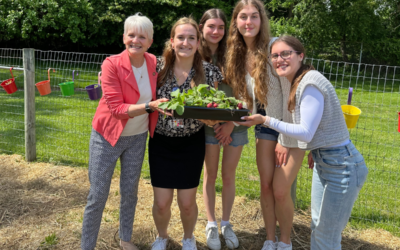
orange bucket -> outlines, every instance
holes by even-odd
[[[50,94],[51,93],[50,82],[50,72],[51,68],[49,68],[48,71],[48,80],[42,81],[35,84],[41,96]],[[55,73],[56,72],[53,68],[53,73]]]
[[[8,79],[4,81],[0,84],[5,90],[8,94],[11,94],[17,91],[17,88],[15,83],[15,79],[12,73],[12,67],[11,66],[10,71],[12,78]]]

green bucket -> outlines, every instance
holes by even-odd
[[[74,81],[70,81],[72,82],[67,82],[59,84],[63,96],[70,96],[74,94]]]
[[[66,82],[59,84],[61,91],[63,96],[70,96],[74,94],[74,84],[75,70],[73,70],[72,73],[72,81],[70,82]],[[76,75],[78,75],[78,72],[76,72]]]

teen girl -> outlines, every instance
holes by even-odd
[[[311,201],[312,223],[311,250],[341,249],[341,234],[349,219],[353,205],[366,179],[368,171],[363,157],[350,140],[349,135],[341,108],[335,89],[329,81],[311,66],[303,64],[305,53],[304,47],[298,39],[290,36],[283,36],[276,40],[271,46],[271,56],[274,67],[279,75],[288,79],[292,86],[287,109],[294,113],[294,124],[283,122],[269,115],[263,116],[258,114],[242,118],[248,121],[241,124],[249,126],[257,124],[264,124],[280,132],[298,140],[299,146],[302,150],[311,150],[308,156],[309,167],[313,169],[313,175]]]
[[[232,88],[235,96],[242,99],[247,103],[253,114],[259,113],[263,115],[275,116],[279,119],[290,119],[291,115],[284,115],[282,90],[288,89],[276,73],[269,60],[269,44],[270,40],[268,19],[262,2],[258,0],[240,0],[234,9],[230,26],[227,47],[225,78]],[[267,237],[262,250],[275,249],[291,249],[290,234],[293,220],[294,208],[290,193],[290,188],[296,176],[301,165],[301,160],[305,153],[297,148],[297,143],[284,138],[277,143],[279,133],[272,129],[260,125],[255,127],[255,133],[257,141],[256,148],[257,167],[260,175],[261,193],[261,204]],[[280,155],[287,155],[287,160],[279,160],[285,162],[282,167],[276,168],[275,151]],[[278,220],[281,232],[279,245],[275,236],[276,220]],[[283,147],[292,147],[289,151]]]
[[[235,126],[232,121],[216,125],[213,127],[205,127],[206,141],[206,147],[205,164],[203,186],[203,196],[208,218],[208,223],[206,227],[207,246],[213,250],[217,250],[221,249],[221,243],[219,238],[218,227],[215,215],[215,198],[216,194],[215,187],[215,183],[217,178],[220,152],[220,145],[224,146],[222,162],[222,180],[223,184],[222,191],[222,210],[221,231],[226,244],[228,248],[233,249],[240,245],[229,221],[235,197],[235,176],[236,170],[241,154],[244,145],[248,143],[247,127],[243,126]],[[220,9],[210,9],[205,12],[202,17],[199,24],[201,35],[199,51],[204,60],[218,66],[222,72],[225,63],[226,41],[226,32],[227,23],[225,15]],[[232,89],[230,86],[222,82],[216,87],[226,93],[226,96],[233,96]]]

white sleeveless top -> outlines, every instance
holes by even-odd
[[[146,61],[145,59],[143,64],[140,68],[132,67],[139,90],[140,94],[140,98],[136,104],[142,104],[151,101],[152,97],[151,87],[147,69]],[[133,117],[134,118],[129,119],[121,135],[122,136],[131,136],[143,133],[148,131],[149,118],[149,114],[145,112],[145,114]]]
[[[268,72],[269,76],[269,82],[267,83],[268,87],[267,100],[268,104],[265,108],[266,115],[269,116],[274,117],[278,119],[282,119],[282,108],[283,108],[282,104],[283,100],[282,91],[281,85],[279,77],[272,73],[273,69],[274,70],[270,64],[268,64],[269,68]],[[248,72],[245,77],[247,90],[250,96],[253,100],[253,108],[252,113],[255,114],[257,113],[256,100],[255,93],[254,95],[255,81]]]

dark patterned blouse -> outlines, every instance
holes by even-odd
[[[195,119],[181,119],[179,122],[183,121],[183,124],[180,126],[173,125],[177,118],[166,116],[165,119],[163,114],[159,113],[159,116],[156,127],[155,132],[166,136],[175,137],[185,137],[194,134],[200,130],[205,124]],[[195,75],[195,70],[192,68],[185,82],[180,86],[178,86],[177,82],[172,70],[169,72],[169,76],[166,81],[161,87],[157,89],[157,99],[164,98],[171,99],[171,93],[178,88],[181,92],[185,91],[185,92],[191,88],[190,83]],[[205,75],[206,80],[205,84],[207,84],[214,87],[214,82],[218,82],[218,85],[222,80],[222,75],[218,67],[204,61],[203,62],[203,67]],[[160,72],[164,66],[164,62],[163,58],[157,58],[157,72]]]

